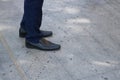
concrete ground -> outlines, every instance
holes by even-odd
[[[51,52],[29,49],[25,48],[24,39],[18,37],[19,24],[22,18],[23,10],[23,0],[0,0],[0,80],[120,80],[120,0],[45,0],[43,9],[44,13],[43,20],[42,29],[47,30],[51,30],[55,33],[52,37],[46,38],[53,42],[61,44],[62,47],[60,51],[51,51]]]

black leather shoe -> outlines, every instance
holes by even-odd
[[[42,39],[39,40],[39,43],[32,43],[28,41],[25,42],[27,48],[35,49],[47,51],[59,50],[61,47],[60,45],[53,43],[42,38]]]
[[[47,37],[52,36],[53,32],[52,34],[52,31],[46,31],[40,30],[40,35],[42,35],[42,37]],[[27,33],[26,32],[23,28],[20,28],[19,31],[19,37],[24,38],[25,37]]]

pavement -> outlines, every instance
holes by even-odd
[[[43,10],[43,21],[41,29],[47,30],[51,30],[55,33],[52,37],[46,38],[53,42],[61,44],[62,48],[58,51],[44,51],[32,49],[27,49],[24,44],[25,40],[23,38],[19,38],[18,34],[20,21],[21,21],[23,12],[23,0],[0,0],[0,80],[120,80],[120,0],[45,0]]]

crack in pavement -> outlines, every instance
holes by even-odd
[[[2,43],[8,54],[10,58],[14,64],[18,73],[19,73],[20,77],[24,80],[29,80],[26,75],[24,71],[20,66],[20,64],[21,63],[17,62],[17,60],[14,55],[13,52],[8,44],[6,40],[2,34],[1,30],[0,32],[0,40]]]

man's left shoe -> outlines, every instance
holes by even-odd
[[[61,46],[58,44],[53,43],[43,38],[41,38],[38,43],[33,43],[26,40],[25,43],[26,47],[31,49],[35,49],[47,51],[60,50]]]
[[[52,36],[53,32],[52,34],[52,31],[46,31],[40,30],[40,35],[42,35],[42,37],[47,37]],[[19,37],[24,38],[26,36],[27,32],[22,28],[20,28],[19,31]]]

